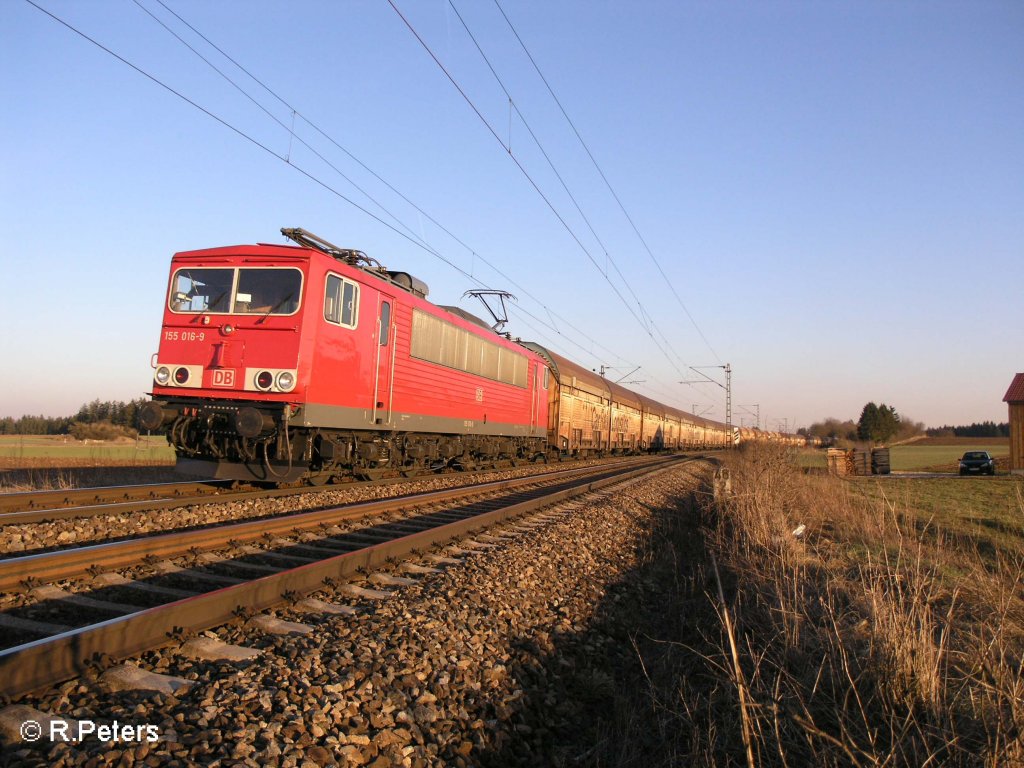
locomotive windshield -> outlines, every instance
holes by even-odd
[[[275,315],[288,315],[297,311],[302,288],[302,272],[293,268],[182,268],[175,273],[171,283],[170,304],[172,311],[182,313],[213,313]]]

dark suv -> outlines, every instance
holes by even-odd
[[[976,474],[984,474],[995,475],[995,460],[985,451],[969,451],[964,454],[959,463],[959,475]]]

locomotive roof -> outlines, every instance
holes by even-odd
[[[289,257],[297,259],[306,259],[308,254],[316,252],[309,249],[296,246],[260,243],[261,244],[243,244],[177,252],[173,258],[177,260],[182,259],[223,258],[243,256],[247,251],[250,256],[269,257]]]

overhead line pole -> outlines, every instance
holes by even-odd
[[[732,434],[732,404],[731,381],[731,365],[727,363],[723,365],[695,366],[687,366],[692,370],[699,375],[703,377],[703,380],[693,381],[680,381],[681,384],[688,384],[701,383],[705,380],[725,389],[726,393],[726,424],[728,432]],[[725,386],[720,382],[701,372],[701,368],[714,368],[723,369],[725,373]]]
[[[736,407],[744,409],[749,415],[754,415],[756,420],[756,428],[760,430],[760,420],[759,411],[760,407],[759,404],[751,404],[749,405],[739,405]],[[748,409],[753,408],[757,410],[753,413]]]

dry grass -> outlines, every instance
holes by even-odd
[[[875,500],[852,496],[840,480],[800,475],[786,453],[770,446],[753,446],[732,463],[732,496],[708,510],[706,538],[727,588],[708,591],[720,620],[717,630],[703,633],[698,650],[714,683],[709,685],[679,684],[680,709],[705,712],[700,752],[716,764],[901,766],[1024,764],[1024,674],[1020,665],[1024,648],[1024,557],[1015,551],[983,558],[964,536],[949,537],[926,519],[884,497]]]

